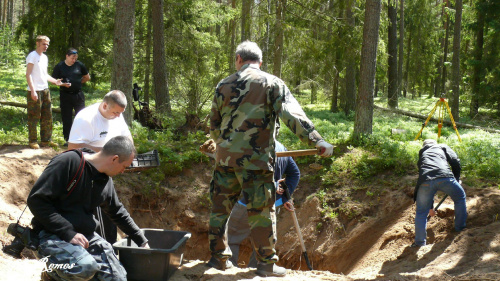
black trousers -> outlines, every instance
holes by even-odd
[[[84,95],[82,91],[70,93],[68,92],[60,91],[60,101],[61,115],[63,126],[63,135],[66,142],[68,141],[73,121],[73,109],[75,115],[81,110],[85,107],[85,99]]]

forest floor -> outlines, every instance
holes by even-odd
[[[298,218],[308,254],[314,269],[310,272],[301,256],[301,250],[291,217],[284,209],[278,215],[278,236],[277,251],[280,257],[279,264],[291,269],[285,278],[263,278],[255,276],[255,269],[245,268],[245,262],[251,254],[250,241],[245,241],[241,247],[239,267],[223,271],[208,268],[204,265],[209,258],[208,245],[208,188],[212,168],[210,163],[198,163],[177,176],[167,178],[155,192],[146,193],[144,187],[152,184],[145,173],[127,173],[115,177],[115,186],[122,201],[140,227],[188,231],[193,234],[186,244],[183,264],[170,279],[175,281],[194,280],[415,280],[500,280],[500,191],[496,184],[478,189],[464,185],[467,195],[468,227],[460,233],[453,232],[453,202],[447,198],[437,215],[431,219],[428,228],[429,245],[418,248],[410,248],[414,235],[414,215],[415,211],[410,188],[416,180],[416,175],[409,175],[401,178],[401,183],[409,187],[399,190],[391,190],[382,194],[365,219],[344,219],[342,225],[326,222],[321,211],[321,203],[317,196],[308,196],[320,183],[303,180],[294,196]],[[0,244],[4,245],[13,239],[6,231],[7,226],[17,220],[25,206],[26,198],[32,186],[47,164],[59,152],[52,149],[31,150],[26,146],[1,146],[0,151]],[[24,250],[22,259],[15,259],[0,251],[0,280],[39,280],[43,264],[35,259],[28,250]],[[28,225],[32,216],[28,209],[21,219],[21,224]],[[303,176],[315,172],[306,166],[300,166]]]

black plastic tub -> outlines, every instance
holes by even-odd
[[[127,280],[132,281],[145,281],[168,280],[178,268],[181,265],[186,242],[191,237],[191,233],[183,231],[176,231],[157,229],[141,229],[148,240],[150,249],[139,248],[134,242],[127,238],[121,240],[113,244],[114,249],[118,252],[119,259],[127,271]]]

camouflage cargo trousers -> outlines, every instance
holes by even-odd
[[[42,271],[46,271],[49,276],[55,280],[62,281],[68,280],[75,281],[92,280],[109,281],[113,280],[127,281],[126,272],[116,256],[111,245],[95,233],[89,240],[89,246],[86,250],[82,246],[72,244],[62,240],[56,235],[42,231],[39,233],[40,243],[36,254],[41,262],[45,262],[45,266]]]
[[[31,92],[28,90],[27,99],[28,125],[28,135],[29,143],[36,143],[38,138],[37,133],[37,125],[40,121],[40,138],[42,142],[47,142],[51,141],[52,133],[53,120],[52,120],[51,97],[49,89],[46,89],[42,91],[37,91],[38,97],[37,101],[34,101],[31,97]]]
[[[250,235],[250,226],[248,222],[248,216],[247,207],[241,203],[237,202],[234,206],[228,220],[227,226],[227,230],[228,244],[232,255],[230,259],[234,265],[238,265],[239,257],[240,244]],[[252,253],[247,264],[248,268],[249,267],[257,268],[257,261],[255,251],[252,251]],[[276,231],[276,226],[277,221],[275,212],[272,212],[273,227]],[[276,212],[280,212],[278,208]],[[242,264],[245,264],[244,260]]]
[[[250,226],[250,238],[255,251],[257,254],[257,260],[263,263],[274,263],[279,260],[275,250],[276,237],[275,220],[275,209],[274,205],[275,199],[275,188],[272,171],[254,170],[238,170],[228,167],[216,166],[213,175],[210,185],[210,195],[212,202],[212,208],[210,216],[209,229],[209,245],[212,256],[225,261],[231,257],[231,251],[228,245],[226,229],[229,216],[233,207],[237,201],[241,194],[247,202],[248,223]]]

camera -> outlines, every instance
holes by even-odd
[[[39,241],[38,236],[31,228],[22,226],[17,223],[10,223],[7,229],[7,232],[15,237],[11,244],[3,246],[3,252],[16,258],[21,258],[21,252],[26,246],[28,249],[36,251],[38,247]]]

